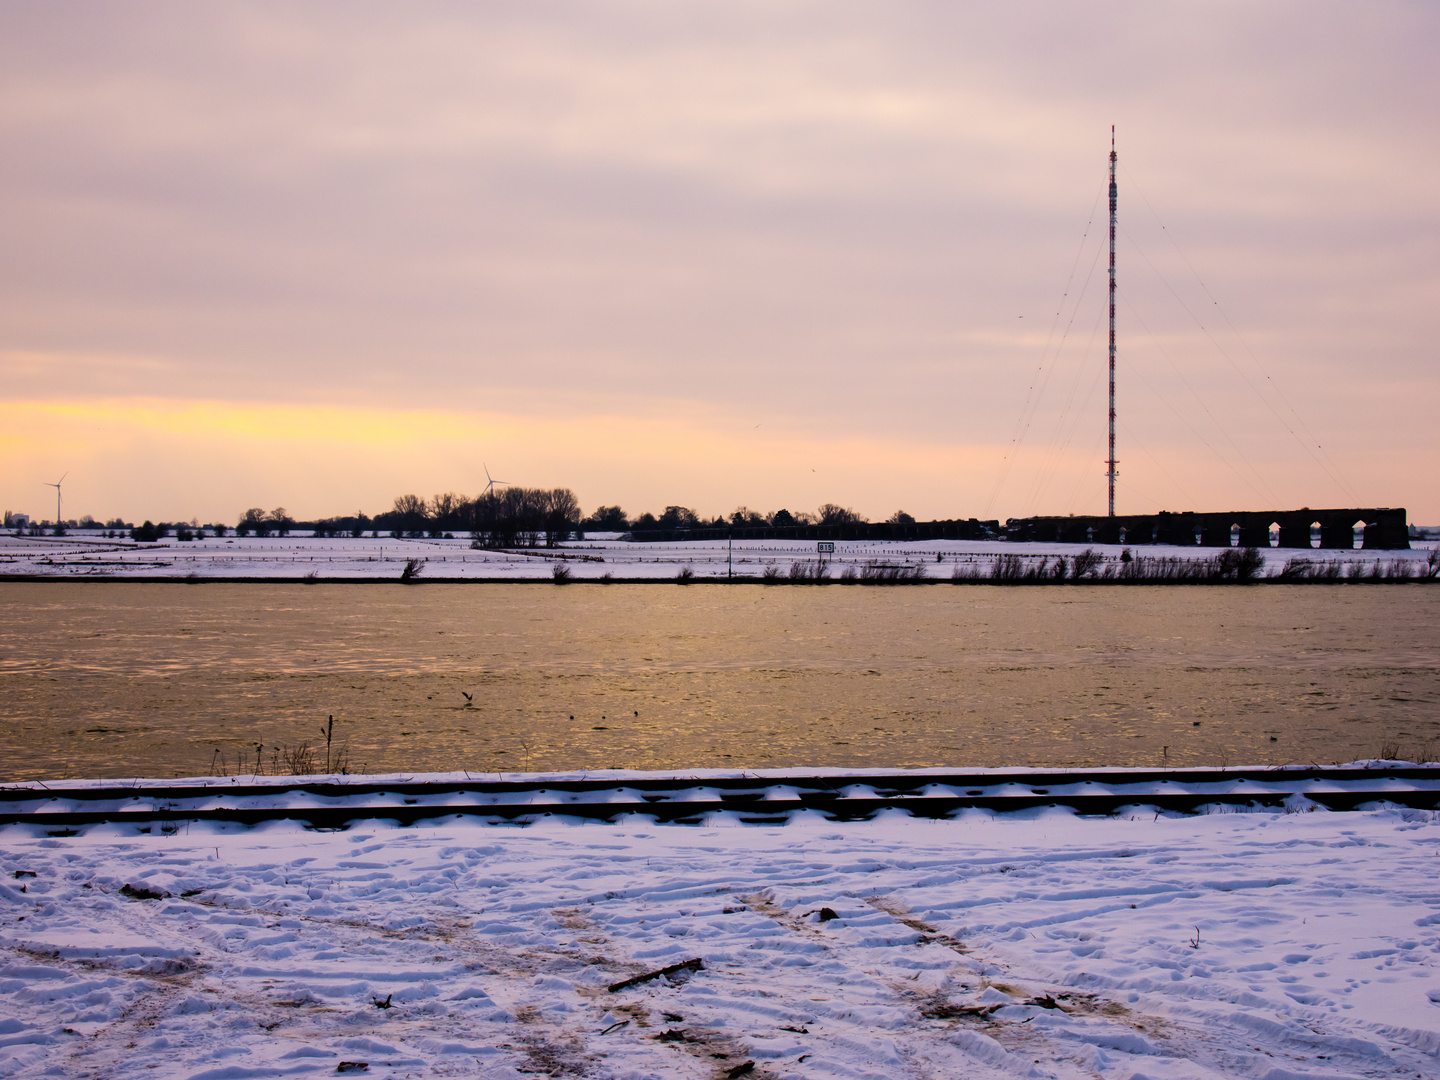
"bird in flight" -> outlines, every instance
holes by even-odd
[[[469,693],[462,690],[461,692],[466,701],[467,706],[473,703],[473,695]]]

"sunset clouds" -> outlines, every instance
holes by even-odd
[[[707,513],[840,501],[876,516],[962,517],[1103,510],[1103,261],[1095,268],[1110,123],[1120,130],[1121,511],[1335,504],[1409,505],[1413,520],[1440,520],[1434,405],[1437,400],[1437,11],[1423,4],[1135,6],[761,3],[62,5],[0,2],[0,434],[5,450],[0,503],[43,515],[46,480],[68,469],[67,504],[76,514],[231,519],[247,505],[285,505],[302,517],[384,507],[400,491],[479,490],[483,459],[518,483],[573,486],[586,506],[617,502],[635,512],[684,501]]]

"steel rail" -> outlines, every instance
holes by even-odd
[[[632,814],[668,823],[697,823],[724,811],[747,823],[777,823],[800,811],[818,812],[833,821],[863,820],[892,809],[927,818],[945,818],[971,808],[1003,812],[1061,805],[1086,815],[1111,815],[1140,806],[1168,812],[1192,812],[1209,805],[1278,807],[1297,794],[1333,811],[1382,802],[1429,810],[1440,808],[1440,767],[1399,766],[1391,768],[1282,768],[851,774],[609,777],[538,777],[461,781],[338,781],[331,778],[238,783],[111,785],[48,789],[31,784],[0,787],[0,825],[29,825],[61,831],[102,823],[137,823],[167,830],[184,822],[220,821],[251,825],[290,819],[318,829],[339,829],[364,820],[418,821],[463,815],[518,824],[558,815],[609,821]]]

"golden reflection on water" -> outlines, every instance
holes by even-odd
[[[1155,765],[1330,762],[1377,755],[1388,739],[1416,752],[1440,733],[1440,589],[1418,585],[1198,587],[907,587],[528,584],[323,585],[317,584],[7,583],[0,590],[0,779],[204,774],[220,749],[230,771],[263,747],[316,742],[329,714],[357,770],[390,771],[843,767]]]

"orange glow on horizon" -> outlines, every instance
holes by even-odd
[[[741,432],[723,416],[622,417],[601,415],[535,417],[500,413],[316,405],[120,399],[0,404],[0,425],[12,473],[0,489],[9,508],[43,516],[43,504],[30,496],[25,480],[56,466],[73,469],[66,495],[67,514],[229,521],[248,505],[281,505],[306,518],[386,508],[397,493],[454,490],[473,495],[484,487],[484,462],[495,476],[530,486],[571,486],[585,505],[616,502],[635,513],[683,502],[710,516],[744,502],[758,509],[810,509],[824,501],[844,502],[881,519],[897,507],[868,506],[857,492],[868,489],[887,502],[899,497],[911,513],[953,517],[935,496],[961,476],[990,477],[996,449],[792,434]],[[142,463],[139,476],[120,461]],[[935,509],[921,505],[927,491]]]

